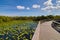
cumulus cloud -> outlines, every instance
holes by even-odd
[[[60,9],[60,0],[58,0],[56,1],[57,5],[56,4],[57,9]]]
[[[17,9],[25,9],[25,7],[23,6],[17,6]]]
[[[49,0],[43,3],[45,4],[43,5],[48,6],[52,6],[53,5],[52,0]]]
[[[48,10],[53,10],[58,8],[55,6],[47,6],[47,7],[40,9],[45,11]]]
[[[56,2],[59,6],[60,4],[60,0],[57,0]]]
[[[56,9],[59,10],[60,8],[59,4],[57,7],[56,5]]]
[[[40,5],[36,4],[35,4],[31,7],[36,8],[40,8]]]
[[[60,9],[60,4],[60,0],[55,1],[57,2],[57,3],[54,7],[54,4],[52,2],[52,0],[47,0],[49,1],[44,2],[44,6],[46,7],[40,9],[45,11],[48,10],[46,11],[56,10]],[[59,2],[59,3],[58,3],[58,2]]]
[[[32,9],[29,7],[21,6],[20,4],[20,6],[16,6],[17,9],[21,10],[25,9],[28,10]],[[41,7],[39,6],[41,5],[35,4],[31,6],[33,7],[32,8],[34,8],[36,9]]]
[[[53,5],[52,0],[47,0],[49,1],[44,2],[44,6],[47,6],[41,9],[42,10],[46,11],[47,10],[51,10],[55,8]]]
[[[28,7],[25,9],[30,10],[30,8]]]

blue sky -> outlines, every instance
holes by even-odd
[[[34,16],[47,15],[51,14],[56,15],[60,15],[60,0],[56,1],[58,0],[0,0],[0,15],[9,16]]]

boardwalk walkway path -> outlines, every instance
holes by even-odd
[[[52,21],[48,21],[50,22],[45,22],[41,24],[40,25],[40,21],[37,27],[34,35],[32,39],[33,40],[60,40],[60,33],[58,33],[55,29],[54,30],[51,26]]]

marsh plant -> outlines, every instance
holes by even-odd
[[[31,40],[33,36],[35,29],[37,25],[37,22],[32,21],[28,21],[24,20],[25,21],[21,20],[17,20],[19,21],[12,21],[8,22],[0,23],[0,40]]]

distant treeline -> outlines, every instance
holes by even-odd
[[[43,16],[28,16],[30,17],[24,16],[17,16],[13,17],[5,16],[0,16],[0,23],[3,22],[5,22],[17,20],[30,20],[37,21],[46,19],[49,20],[53,20],[60,19],[60,16],[55,15],[57,16],[50,15],[46,15],[48,16],[41,15]]]

